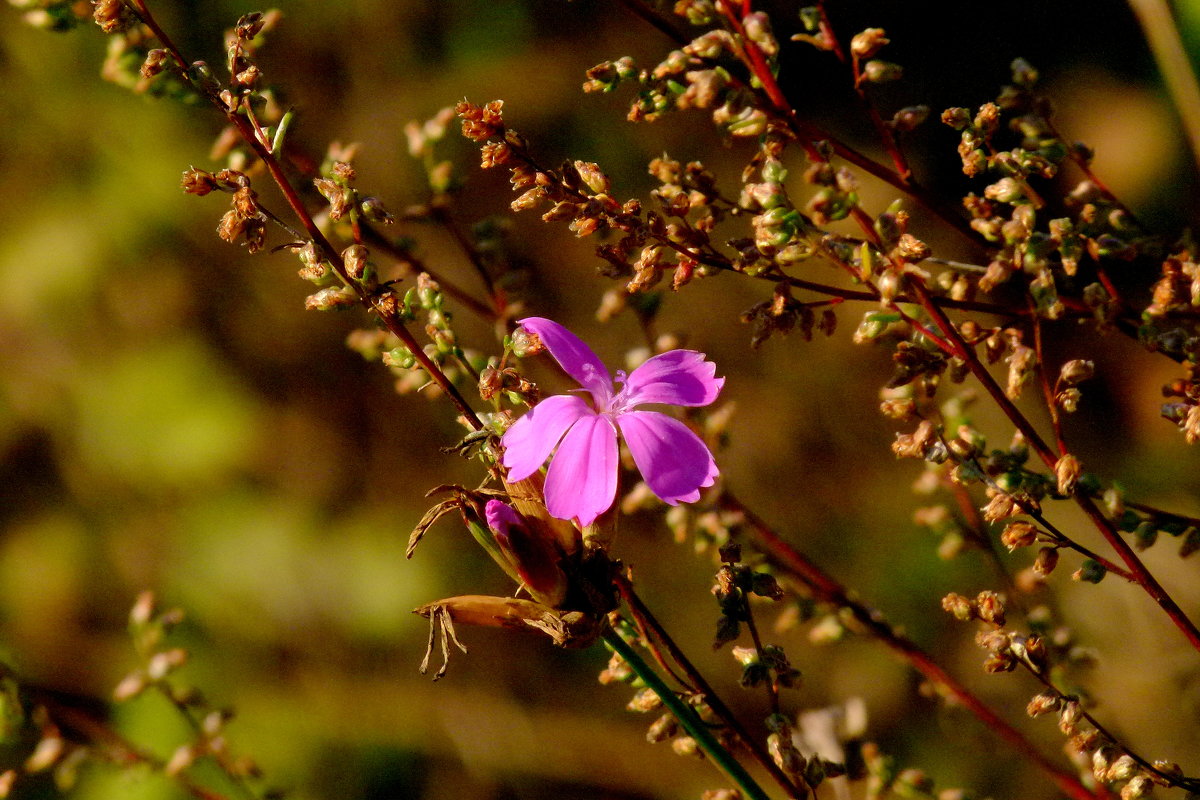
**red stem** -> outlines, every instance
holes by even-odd
[[[895,631],[877,612],[851,598],[844,587],[781,538],[763,521],[726,491],[720,502],[722,506],[743,516],[761,551],[772,564],[802,582],[822,600],[848,610],[860,625],[894,651],[932,683],[940,687],[959,704],[967,709],[989,728],[1043,771],[1060,790],[1075,800],[1094,800],[1111,796],[1102,786],[1091,791],[1072,775],[1063,771],[1047,759],[1023,734],[1000,717],[965,687],[947,673],[913,642]]]
[[[1052,451],[1029,421],[1016,407],[979,359],[973,348],[967,345],[956,328],[943,311],[934,301],[921,280],[912,280],[912,286],[923,307],[944,334],[959,350],[969,369],[1046,465],[1053,472],[1059,457]],[[1077,491],[1073,495],[1076,502],[1127,566],[1137,582],[1158,604],[1194,647],[1200,651],[1200,631],[1147,569],[1128,543],[1122,538],[1111,521],[1101,511],[1087,494]]]

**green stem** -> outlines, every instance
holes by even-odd
[[[720,744],[704,722],[693,709],[681,700],[661,679],[638,653],[613,628],[607,628],[602,637],[607,647],[621,656],[641,679],[661,700],[690,736],[694,738],[703,750],[738,786],[747,798],[754,800],[769,800],[768,796],[725,747]]]

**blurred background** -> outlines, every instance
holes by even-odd
[[[361,314],[306,314],[293,256],[248,254],[213,235],[225,202],[182,194],[178,175],[191,164],[204,169],[221,122],[211,110],[139,97],[99,78],[106,40],[93,26],[58,35],[28,28],[10,8],[0,9],[0,503],[0,659],[31,684],[103,699],[137,662],[125,629],[130,605],[147,588],[189,615],[175,639],[193,653],[181,675],[237,714],[229,738],[293,798],[492,800],[558,798],[689,798],[725,782],[713,767],[643,741],[651,717],[625,712],[629,689],[597,685],[604,651],[559,652],[541,640],[476,629],[458,631],[470,650],[437,685],[418,673],[428,627],[411,609],[447,595],[508,593],[512,587],[452,520],[437,526],[409,562],[403,547],[433,485],[478,480],[474,464],[437,451],[460,437],[446,405],[394,392],[392,375],[344,347]],[[622,198],[647,196],[647,161],[662,154],[708,163],[731,196],[752,146],[726,147],[701,113],[636,126],[624,120],[630,94],[581,95],[586,68],[626,54],[651,67],[674,45],[616,4],[583,0],[355,0],[340,3],[284,0],[285,21],[261,54],[266,77],[299,112],[294,139],[318,159],[331,141],[359,142],[358,186],[398,210],[427,199],[422,167],[408,156],[403,127],[459,100],[505,100],[505,116],[547,164],[571,158],[600,162]],[[896,461],[888,449],[897,428],[877,413],[878,390],[890,372],[887,351],[850,343],[860,309],[847,308],[832,339],[774,339],[753,354],[737,314],[769,296],[769,287],[732,276],[699,282],[664,300],[658,328],[709,354],[728,378],[723,398],[738,407],[720,463],[730,487],[794,543],[883,612],[1056,757],[1062,741],[1052,721],[1024,719],[1023,705],[1038,689],[1025,675],[985,676],[971,630],[940,612],[940,597],[995,587],[995,575],[978,552],[943,562],[936,538],[912,522],[920,464]],[[1196,172],[1136,23],[1121,1],[1008,6],[870,2],[830,8],[842,40],[868,26],[884,27],[894,43],[881,55],[905,66],[906,80],[878,92],[881,107],[977,105],[995,97],[1017,55],[1039,67],[1063,130],[1097,149],[1096,170],[1140,216],[1166,232],[1195,223]],[[1110,579],[1097,587],[1069,581],[1077,561],[1066,555],[1045,596],[1100,660],[1081,680],[1099,703],[1095,712],[1141,754],[1200,770],[1200,661],[1142,592]],[[864,698],[871,737],[904,766],[924,767],[939,784],[999,798],[1050,798],[1056,793],[968,715],[920,696],[916,675],[869,640],[814,647],[801,629],[776,636],[806,678],[785,700],[794,712]],[[1094,357],[1101,371],[1067,433],[1085,463],[1141,501],[1200,516],[1200,453],[1158,416],[1159,389],[1179,368],[1113,334],[1098,352],[1079,353],[1071,328],[1052,329],[1057,355]],[[601,326],[593,313],[611,282],[598,275],[593,243],[530,215],[512,216],[506,174],[480,172],[475,148],[451,134],[440,151],[467,182],[454,213],[465,226],[496,215],[508,226],[512,256],[528,265],[527,310],[566,322],[614,366],[642,337],[631,314]],[[672,542],[659,514],[625,521],[617,554],[634,567],[645,599],[743,717],[757,723],[767,711],[763,696],[740,690],[728,651],[713,653],[712,556]],[[783,81],[802,111],[867,152],[878,152],[834,58],[785,39],[799,27],[794,7],[777,3],[775,21],[785,49]],[[221,32],[254,6],[232,0],[150,3],[187,55],[221,64]],[[972,188],[959,171],[956,133],[932,120],[908,139],[920,178],[955,197]],[[146,697],[111,710],[116,729],[166,756],[187,734],[165,704]],[[183,792],[164,778],[89,767],[75,793],[78,798],[177,798]],[[400,224],[426,264],[478,290],[463,254],[439,228]],[[1184,608],[1200,614],[1199,561],[1180,561],[1170,540],[1145,555]],[[497,348],[487,325],[459,313],[459,336],[483,352]],[[937,226],[917,220],[916,231],[946,257],[967,257]],[[977,422],[1003,447],[1012,431],[981,408]],[[1186,37],[1200,44],[1200,12],[1181,2]],[[1103,546],[1069,513],[1060,524],[1090,546]],[[55,796],[46,779],[19,786],[18,797]],[[867,185],[867,208],[882,211],[894,194]],[[804,163],[792,153],[797,198]]]

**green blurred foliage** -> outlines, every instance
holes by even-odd
[[[105,697],[135,662],[124,621],[136,593],[149,587],[191,617],[178,635],[194,656],[182,674],[219,704],[239,710],[230,736],[295,798],[691,798],[723,781],[711,768],[642,742],[646,719],[623,711],[627,691],[595,685],[603,652],[556,652],[543,642],[492,631],[459,631],[470,648],[438,686],[417,674],[427,629],[411,608],[442,596],[512,590],[452,521],[440,524],[407,563],[403,547],[433,485],[479,479],[472,465],[437,451],[460,435],[443,405],[395,393],[388,375],[342,346],[359,316],[303,313],[305,289],[288,254],[249,256],[212,235],[222,204],[181,194],[177,177],[186,166],[213,167],[206,157],[220,122],[207,110],[144,99],[99,80],[104,40],[91,26],[64,36],[29,30],[6,8],[0,29],[0,340],[0,647],[24,680],[53,689]],[[332,140],[360,142],[360,184],[398,210],[425,199],[419,165],[406,158],[402,127],[462,98],[506,100],[506,117],[551,164],[566,157],[600,161],[626,197],[646,191],[645,162],[666,150],[680,159],[702,158],[731,187],[751,150],[724,147],[698,114],[638,128],[624,121],[623,98],[581,96],[584,69],[626,53],[653,64],[671,45],[612,4],[542,0],[295,2],[263,54],[264,70],[300,112],[295,139],[318,159]],[[938,610],[944,592],[972,593],[995,583],[985,560],[972,553],[947,565],[935,555],[937,541],[911,523],[917,467],[891,457],[892,425],[875,412],[887,354],[851,345],[852,313],[831,341],[775,340],[751,356],[738,313],[766,296],[761,287],[724,278],[696,284],[666,303],[658,325],[712,356],[729,379],[724,397],[739,404],[729,449],[718,457],[728,480],[760,513],[1016,719],[1033,686],[981,674],[969,631]],[[960,784],[997,797],[1052,797],[1041,778],[1005,760],[961,757],[1000,748],[971,718],[919,697],[912,674],[869,641],[815,649],[796,633],[781,637],[806,680],[788,707],[814,708],[862,695],[872,713],[870,733],[903,762],[929,768],[941,786]],[[1043,19],[991,42],[986,62],[967,60],[974,45],[933,24],[891,19],[895,8],[860,9],[888,17],[889,34],[914,49],[914,92],[965,92],[945,102],[966,105],[992,97],[1013,55],[1031,57],[1064,96],[1067,121],[1133,97],[1165,124],[1140,51],[1112,65],[1113,47],[1136,47],[1136,31],[1080,19],[1068,53]],[[1106,663],[1095,679],[1096,692],[1124,710],[1118,728],[1150,754],[1194,762],[1200,677],[1148,600],[1124,586],[1073,586],[1058,575],[1063,607],[1089,606],[1070,619],[1097,648],[1124,644],[1178,666],[1170,686],[1140,674],[1137,658]],[[1199,513],[1197,458],[1156,415],[1155,393],[1171,369],[1119,340],[1094,358],[1114,369],[1096,392],[1107,422],[1071,431],[1092,463],[1155,503]],[[763,698],[740,692],[727,653],[707,653],[717,610],[708,592],[712,560],[671,542],[659,519],[645,514],[626,525],[618,551],[635,569],[646,600],[747,720],[765,714]],[[639,340],[630,317],[602,327],[591,316],[608,282],[596,276],[592,245],[531,217],[510,219],[516,249],[534,266],[529,308],[572,325],[613,365]],[[1097,166],[1171,221],[1190,216],[1189,179],[1173,180],[1174,142],[1137,139],[1144,118],[1106,130]],[[220,31],[251,6],[226,0],[153,4],[187,51],[220,63]],[[503,176],[478,172],[473,149],[452,137],[444,149],[468,183],[456,213],[467,222],[508,212]],[[124,736],[167,754],[186,735],[166,705],[147,697],[118,708],[112,721]],[[157,800],[184,796],[170,781],[87,767],[77,797]],[[808,111],[834,125],[852,112],[837,74],[804,51],[792,66],[806,79]],[[407,224],[422,259],[467,286],[471,270],[444,232]],[[937,185],[955,187],[953,137],[938,130],[922,136]],[[1195,609],[1194,566],[1156,549],[1149,560]],[[459,330],[478,349],[495,350],[487,326],[461,315]],[[1145,171],[1125,174],[1124,142],[1152,150]],[[1050,752],[1059,746],[1051,722],[1026,725]],[[984,414],[980,425],[998,434],[1001,421]],[[43,781],[23,796],[53,796]]]

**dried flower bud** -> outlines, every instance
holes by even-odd
[[[1001,535],[1001,542],[1011,551],[1016,549],[1033,545],[1037,540],[1038,529],[1032,524],[1025,521],[1013,521],[1008,524]]]
[[[1055,466],[1055,471],[1058,493],[1062,495],[1073,495],[1082,471],[1081,465],[1077,458],[1069,453],[1059,458]]]
[[[1059,380],[1066,385],[1073,386],[1090,379],[1094,376],[1094,362],[1089,360],[1075,359],[1065,363],[1060,370]]]
[[[1061,706],[1062,698],[1055,690],[1046,690],[1036,695],[1035,695],[1027,705],[1026,712],[1030,717],[1036,717],[1048,713],[1058,711]]]
[[[226,242],[233,243],[245,232],[247,224],[247,218],[239,213],[235,210],[231,209],[224,214],[218,226],[217,231],[219,237]]]
[[[1004,492],[997,492],[992,495],[990,500],[981,510],[985,519],[989,522],[999,522],[1021,513],[1022,510],[1012,495]]]
[[[769,16],[763,12],[754,12],[744,17],[742,21],[746,38],[758,45],[764,54],[769,57],[776,55],[778,51],[778,44],[772,31]]]
[[[913,434],[897,434],[896,439],[891,446],[897,457],[911,457],[924,458],[928,448],[936,439],[936,433],[933,423],[928,420],[922,420]]]
[[[932,251],[928,245],[910,234],[905,233],[900,236],[895,248],[897,255],[907,261],[915,263],[923,260],[929,257]]]
[[[988,657],[983,663],[983,667],[986,673],[995,674],[1003,672],[1011,672],[1016,668],[1018,661],[1012,654],[1006,653],[999,653]]]
[[[357,295],[347,287],[327,287],[305,298],[305,310],[328,310],[351,307],[357,304],[358,300]]]
[[[967,598],[956,593],[949,593],[942,600],[942,608],[953,615],[957,619],[961,621],[968,621],[975,616],[975,610],[971,601]]]
[[[1077,732],[1079,721],[1083,718],[1083,714],[1081,706],[1077,699],[1070,698],[1063,698],[1063,702],[1059,714],[1059,719],[1058,726],[1061,732],[1067,735],[1073,735]]]
[[[646,738],[649,743],[656,743],[664,741],[676,735],[678,728],[678,724],[674,716],[668,713],[661,716],[652,723],[647,731]]]
[[[538,354],[544,351],[545,347],[538,336],[523,327],[518,327],[512,335],[512,351],[517,357],[522,358]]]
[[[885,31],[881,28],[868,28],[851,38],[850,49],[853,56],[859,59],[868,59],[876,55],[881,48],[891,41],[885,37]]]
[[[152,78],[162,72],[171,60],[169,52],[161,48],[156,48],[148,51],[139,72],[142,78],[147,79]]]
[[[595,194],[608,194],[611,189],[611,183],[609,179],[596,163],[576,160],[572,163],[584,184]]]
[[[1109,766],[1106,775],[1107,782],[1117,782],[1126,781],[1133,777],[1137,772],[1139,767],[1136,761],[1129,754],[1122,754]]]
[[[266,23],[265,15],[261,12],[249,12],[241,17],[237,22],[235,28],[235,35],[240,39],[245,40],[252,39],[260,33]]]
[[[364,246],[357,243],[346,248],[341,254],[347,275],[354,280],[360,280],[366,272],[369,250]]]
[[[626,705],[626,710],[637,712],[647,712],[655,710],[662,706],[662,700],[651,688],[643,688],[637,692],[631,700]]]
[[[1182,426],[1185,434],[1185,441],[1189,444],[1194,444],[1200,440],[1200,405],[1194,405],[1189,408]]]
[[[1023,386],[1032,380],[1037,363],[1035,351],[1031,348],[1017,343],[1009,357],[1009,369],[1006,387],[1006,395],[1013,400],[1019,399]]]
[[[93,12],[94,21],[99,25],[104,33],[115,33],[126,30],[132,21],[132,16],[123,0],[95,0]]]
[[[1050,574],[1055,568],[1059,559],[1059,553],[1057,548],[1053,547],[1043,547],[1039,551],[1036,557],[1032,568],[1037,575],[1045,576]]]
[[[356,178],[356,172],[352,164],[346,161],[339,160],[334,162],[331,169],[331,173],[334,179],[340,182],[348,184],[353,182]]]
[[[987,590],[979,593],[974,604],[975,611],[979,619],[1003,627],[1005,620],[1005,610],[1003,601],[1000,595],[993,591]]]
[[[204,170],[191,167],[182,173],[181,186],[184,192],[200,196],[206,195],[218,188],[218,182],[212,174]]]
[[[1143,775],[1134,775],[1120,791],[1121,800],[1137,800],[1148,795],[1153,787],[1153,781],[1149,776]]]
[[[258,216],[259,210],[255,192],[248,186],[243,186],[237,190],[234,194],[232,202],[232,208],[239,214],[248,219],[253,218]]]
[[[672,741],[672,749],[677,755],[686,756],[696,755],[699,751],[698,743],[695,739],[689,736],[679,736]]]

